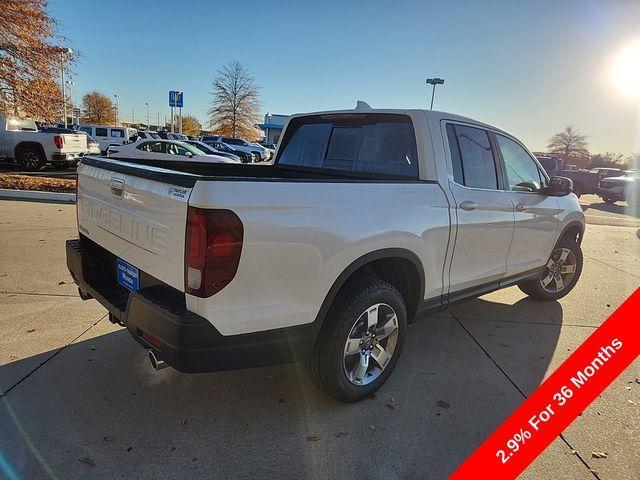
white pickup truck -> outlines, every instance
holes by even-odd
[[[58,168],[66,168],[77,163],[88,150],[87,136],[81,133],[51,133],[39,132],[37,126],[32,119],[20,119],[16,117],[0,117],[0,158],[16,161],[21,169],[29,171],[36,171],[41,170],[48,164]]]
[[[454,303],[514,284],[538,300],[556,300],[567,294],[579,280],[583,259],[580,246],[585,226],[584,216],[567,178],[549,178],[533,155],[514,136],[484,123],[441,112],[418,110],[359,109],[292,116],[286,126],[273,165],[205,165],[179,161],[150,165],[87,156],[79,166],[77,208],[79,239],[66,242],[67,264],[83,299],[95,298],[109,310],[110,319],[125,326],[147,351],[153,368],[171,366],[182,372],[201,372],[257,366],[300,360],[306,361],[313,379],[328,393],[346,402],[362,399],[382,385],[396,365],[410,322]]]

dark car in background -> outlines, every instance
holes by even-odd
[[[184,142],[193,146],[201,150],[205,153],[209,154],[222,156],[236,161],[238,162],[242,162],[242,158],[235,154],[229,152],[223,151],[218,150],[211,146],[203,142],[195,140],[188,140]]]
[[[157,132],[158,136],[162,139],[180,141],[184,141],[188,139],[187,136],[179,133],[175,133],[163,131],[159,131],[161,132]]]
[[[237,150],[224,143],[216,141],[206,140],[207,137],[203,137],[202,142],[212,147],[219,152],[228,153],[238,156],[241,159],[242,163],[254,163],[256,160],[254,155],[243,151]]]
[[[579,197],[583,194],[593,194],[597,192],[598,186],[601,178],[599,174],[586,170],[573,167],[567,165],[558,157],[550,155],[541,155],[536,158],[550,176],[559,176],[571,179],[573,182],[573,192]]]

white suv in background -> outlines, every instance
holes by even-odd
[[[87,125],[81,125],[77,127],[77,129],[86,133],[97,141],[101,152],[105,153],[108,147],[112,145],[121,145],[130,141],[131,137],[137,136],[138,132],[136,129],[120,126]]]

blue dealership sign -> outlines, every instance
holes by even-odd
[[[183,92],[175,91],[169,91],[169,106],[171,107],[175,107],[182,108],[183,106]]]

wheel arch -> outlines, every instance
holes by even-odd
[[[584,232],[584,225],[580,222],[575,220],[568,223],[563,229],[557,240],[556,244],[564,239],[573,239],[576,243],[581,244]]]
[[[14,148],[14,159],[17,160],[19,153],[26,149],[34,148],[34,149],[38,150],[43,157],[45,161],[47,160],[46,155],[44,148],[41,143],[36,142],[32,141],[24,141],[17,144]]]
[[[342,289],[350,281],[369,275],[389,282],[401,292],[407,305],[407,318],[410,322],[416,313],[424,295],[426,281],[422,262],[416,254],[409,250],[402,248],[387,248],[370,252],[354,260],[336,279],[329,290],[321,306],[315,321],[319,328],[322,326],[329,310]],[[386,266],[386,272],[382,270]]]

